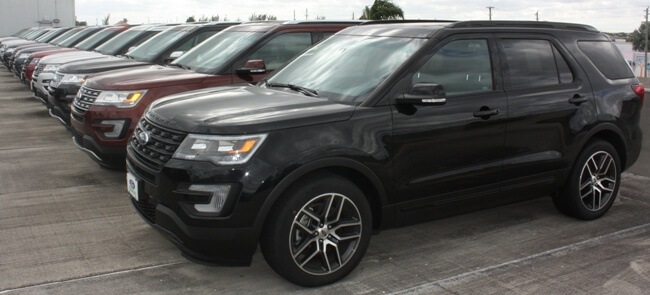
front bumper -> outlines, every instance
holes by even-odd
[[[193,171],[184,170],[180,166],[191,167],[197,172],[202,169],[202,163],[188,163],[176,160],[168,166],[179,166],[179,168],[166,167],[157,172],[138,160],[137,156],[132,155],[133,151],[129,147],[127,163],[127,170],[139,179],[139,200],[130,197],[132,205],[145,221],[152,225],[177,246],[186,257],[199,262],[211,264],[243,266],[250,265],[254,253],[257,247],[258,231],[253,226],[264,197],[249,199],[243,192],[249,191],[244,181],[244,189],[239,185],[233,185],[227,201],[232,203],[230,214],[224,217],[208,217],[195,215],[183,206],[188,199],[187,195],[183,194],[183,187],[187,188],[190,184],[190,178],[178,177],[184,173],[193,174]],[[242,183],[242,174],[233,173],[233,169],[225,169],[213,172],[221,176],[215,177],[229,183]],[[192,183],[215,183],[214,179],[210,180],[204,174],[203,179],[192,179]]]
[[[48,106],[50,110],[50,114],[57,119],[64,125],[69,128],[70,124],[71,104],[72,103],[80,87],[81,86],[76,85],[66,84],[59,84],[59,86],[55,88],[50,86],[48,89],[49,92],[47,96]]]
[[[46,105],[48,104],[47,99],[47,95],[49,91],[49,87],[50,81],[54,78],[55,74],[51,72],[41,72],[38,76],[32,79],[33,86],[32,90],[36,96],[40,98]],[[47,108],[50,108],[49,104]]]

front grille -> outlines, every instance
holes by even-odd
[[[43,70],[45,68],[45,64],[39,63],[35,69],[33,74],[33,78],[37,78]]]
[[[139,160],[149,165],[154,168],[161,168],[166,162],[170,160],[175,152],[187,135],[187,133],[180,132],[171,130],[157,126],[148,121],[143,117],[136,128],[130,140],[130,144]],[[137,139],[143,131],[144,132],[148,133],[149,140],[147,143],[143,144]]]
[[[134,198],[131,198],[132,203],[141,214],[152,223],[156,224],[156,216],[155,212],[157,201],[147,196],[141,196],[137,202]]]
[[[93,104],[99,95],[100,95],[101,91],[88,88],[83,85],[78,92],[74,100],[73,106],[75,110],[79,113],[83,115]]]

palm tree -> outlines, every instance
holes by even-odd
[[[398,6],[394,4],[389,0],[375,0],[371,7],[366,6],[363,11],[360,19],[365,20],[375,20],[398,19],[404,19],[404,14],[402,9]]]

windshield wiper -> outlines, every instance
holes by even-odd
[[[175,66],[186,70],[190,70],[192,69],[188,66],[183,65],[181,64],[175,63],[171,63],[167,65],[171,66]]]
[[[299,92],[307,96],[314,97],[318,97],[318,93],[316,90],[292,84],[276,83],[268,82],[265,78],[264,82],[264,86],[265,85],[268,87],[277,87],[288,88],[294,91]]]
[[[121,55],[128,58],[129,59],[133,59],[135,58],[127,54],[123,54],[125,55]]]

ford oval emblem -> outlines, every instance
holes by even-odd
[[[142,146],[143,144],[143,146],[148,144],[151,138],[150,133],[146,131],[145,131],[137,134],[136,139]]]

